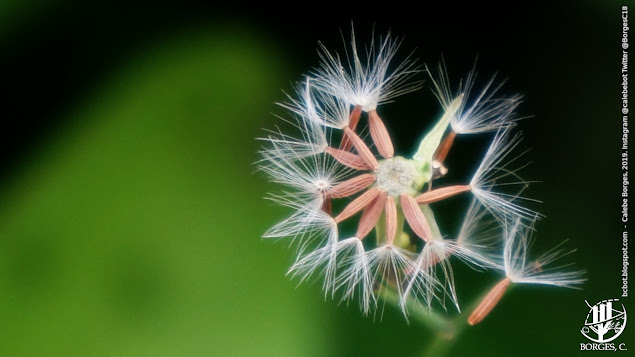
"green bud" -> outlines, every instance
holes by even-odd
[[[432,176],[432,167],[431,165],[433,156],[439,145],[447,128],[450,123],[451,119],[459,109],[463,99],[463,94],[461,94],[452,101],[441,118],[428,134],[424,137],[419,146],[418,150],[412,158],[421,174],[421,182],[428,182]]]

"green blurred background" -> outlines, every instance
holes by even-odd
[[[362,317],[357,308],[323,300],[319,284],[298,286],[283,275],[294,257],[283,242],[263,241],[259,235],[288,212],[261,199],[271,187],[253,168],[261,128],[271,128],[283,112],[274,105],[317,61],[317,40],[338,51],[353,19],[360,41],[369,39],[371,30],[405,36],[400,58],[413,49],[415,56],[432,65],[444,55],[452,79],[463,75],[479,55],[478,71],[485,77],[497,71],[509,79],[506,90],[527,96],[520,112],[534,117],[521,123],[531,164],[525,178],[538,181],[529,194],[545,202],[537,208],[548,217],[537,225],[538,251],[568,238],[578,267],[587,269],[589,280],[582,291],[524,286],[512,290],[482,324],[467,330],[452,351],[452,355],[557,356],[576,354],[584,337],[579,332],[588,311],[586,303],[620,296],[620,119],[619,110],[620,5],[607,2],[428,4],[419,9],[393,2],[382,7],[311,4],[285,8],[240,6],[233,8],[202,2],[143,2],[5,1],[0,2],[0,57],[3,87],[0,174],[0,356],[418,356],[434,332],[403,319],[399,312],[387,306],[382,320]],[[400,154],[409,154],[440,109],[426,89],[381,108]],[[447,182],[464,181],[487,144],[488,136],[460,140],[448,159],[452,173]],[[497,276],[456,269],[459,298],[464,304],[495,282]],[[467,203],[459,199],[438,206],[443,230],[454,232]],[[619,340],[634,348],[630,325]]]

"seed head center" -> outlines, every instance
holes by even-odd
[[[417,190],[416,178],[418,177],[418,171],[412,162],[401,157],[395,157],[390,159],[384,160],[378,163],[378,170],[376,171],[377,187],[387,192],[388,195],[396,197],[403,193],[414,194]]]

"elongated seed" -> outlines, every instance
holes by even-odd
[[[322,206],[322,210],[326,213],[330,215],[332,212],[332,203],[331,199],[327,197],[328,198],[325,198]]]
[[[348,127],[354,132],[358,123],[360,119],[362,111],[362,107],[360,105],[356,105],[350,114]],[[345,135],[342,139],[340,146],[340,149],[347,151],[351,149],[351,142]]]
[[[364,211],[360,219],[356,235],[360,240],[367,236],[370,231],[374,228],[380,215],[384,209],[385,204],[387,195],[385,191],[381,190],[373,202],[368,205]]]
[[[344,127],[344,132],[345,136],[349,138],[352,144],[356,149],[358,154],[366,163],[369,166],[374,170],[378,169],[378,164],[376,159],[368,147],[360,137],[348,127]]]
[[[326,192],[327,197],[336,198],[342,198],[350,196],[366,188],[372,184],[376,179],[374,174],[369,173],[365,173],[357,176],[345,181],[340,183],[332,188]]]
[[[474,325],[482,321],[492,310],[500,300],[511,282],[510,278],[505,278],[492,288],[472,313],[467,320],[470,325]]]
[[[385,211],[386,233],[386,244],[392,244],[396,234],[398,221],[397,214],[396,205],[393,197],[387,197],[385,204]]]
[[[454,140],[456,136],[456,132],[452,130],[442,141],[433,155],[433,159],[437,161],[442,164],[446,158],[453,144]]]
[[[419,204],[428,204],[440,201],[458,194],[465,192],[471,191],[471,186],[467,185],[456,185],[434,189],[417,196],[415,200]]]
[[[339,223],[355,214],[366,207],[370,203],[378,196],[381,190],[375,187],[367,191],[363,194],[358,197],[348,204],[344,209],[338,216],[334,218],[335,222]]]
[[[422,212],[419,206],[414,198],[406,194],[400,194],[400,200],[405,217],[414,233],[422,239],[427,242],[431,239],[432,235],[429,225]]]
[[[383,122],[374,109],[369,112],[369,125],[371,136],[379,152],[384,158],[388,159],[393,157],[394,153],[394,148],[389,134]]]
[[[360,156],[350,152],[330,147],[325,148],[325,152],[332,156],[335,159],[342,164],[348,167],[359,170],[370,170],[372,169]]]

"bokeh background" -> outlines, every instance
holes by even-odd
[[[317,40],[338,51],[343,48],[340,29],[347,38],[352,20],[361,43],[374,30],[405,37],[399,57],[410,53],[431,65],[444,56],[451,77],[457,79],[469,70],[476,57],[482,80],[497,71],[508,80],[505,91],[526,95],[520,112],[534,117],[523,122],[525,158],[533,162],[524,177],[537,181],[528,194],[545,202],[536,207],[548,217],[537,225],[536,249],[548,248],[568,238],[577,266],[589,271],[583,291],[525,286],[510,291],[484,323],[465,331],[450,355],[557,356],[577,354],[583,338],[579,331],[589,310],[583,300],[592,302],[620,296],[621,243],[620,204],[620,5],[613,2],[587,1],[420,4],[420,8],[392,2],[378,7],[320,3],[282,7],[241,5],[222,7],[211,2],[107,2],[3,0],[0,4],[0,67],[2,71],[0,185],[0,356],[418,356],[435,332],[413,323],[408,325],[397,310],[386,307],[382,319],[361,316],[357,308],[323,300],[319,284],[298,286],[283,275],[294,257],[283,242],[263,241],[260,234],[287,212],[261,199],[272,188],[254,168],[258,143],[253,139],[278,122],[274,115],[284,113],[274,105],[317,61]],[[408,154],[441,111],[430,92],[423,89],[381,109],[399,153]],[[488,136],[460,140],[449,157],[452,183],[466,178],[485,148]],[[496,274],[479,274],[459,267],[456,272],[460,301],[467,302],[496,281]],[[440,204],[442,229],[453,233],[465,209],[463,200]],[[630,325],[619,340],[634,348]]]

